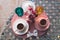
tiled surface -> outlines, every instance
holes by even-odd
[[[39,36],[39,40],[60,40],[60,38],[57,36],[60,36],[60,1],[58,0],[39,0],[41,1],[35,0],[31,0],[36,2],[40,5],[45,7],[44,8],[48,16],[51,23],[50,28],[50,29],[47,34],[47,35],[40,37]],[[23,40],[18,36],[16,37],[13,33],[10,27],[10,24],[9,26],[5,25],[4,27],[6,27],[2,33],[1,36],[0,40]],[[34,37],[32,37],[32,40],[38,40]],[[29,40],[28,38],[27,40]],[[2,15],[2,14],[1,13],[1,15]],[[10,16],[9,15],[9,17],[10,17]],[[2,20],[3,20],[3,19],[2,18]],[[8,18],[8,20],[9,20],[9,19]],[[9,21],[8,22],[9,24]]]

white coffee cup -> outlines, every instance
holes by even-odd
[[[12,28],[15,34],[16,33],[18,35],[22,35],[28,32],[29,26],[29,25],[26,20],[22,19],[18,19],[13,23],[13,27]],[[21,28],[19,27],[24,26]],[[18,28],[17,29],[17,27],[18,27]]]

